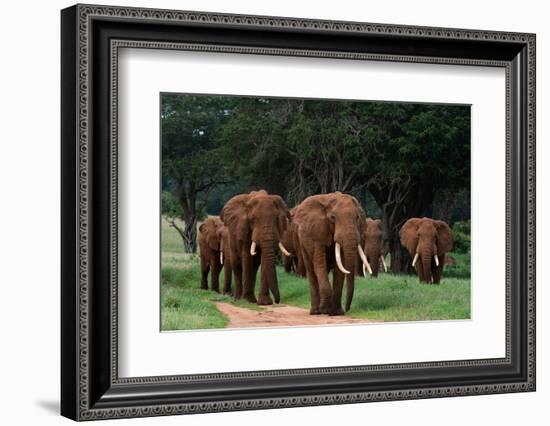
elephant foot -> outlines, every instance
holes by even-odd
[[[321,304],[320,307],[320,313],[323,314],[331,314],[333,310],[331,305],[327,304]]]
[[[200,289],[204,290],[208,290],[208,285],[205,283],[201,283]]]
[[[212,291],[216,291],[214,292],[220,293],[219,287],[212,287]]]
[[[273,302],[269,295],[261,295],[258,297],[257,304],[260,305],[272,305],[273,303]]]
[[[313,308],[313,306],[310,310],[310,315],[317,315],[321,314],[320,309],[317,307]]]
[[[257,303],[257,300],[254,294],[250,294],[248,295],[244,295],[243,298],[250,303]]]
[[[328,315],[333,316],[341,316],[345,314],[343,309],[341,308],[343,307],[337,307]]]

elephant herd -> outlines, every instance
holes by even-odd
[[[368,218],[355,197],[338,192],[309,196],[290,211],[281,197],[262,190],[234,196],[225,204],[219,217],[210,217],[199,226],[199,240],[201,271],[201,289],[208,289],[208,274],[211,273],[211,289],[220,292],[219,276],[221,269],[225,267],[223,293],[261,305],[267,305],[281,302],[276,270],[276,255],[279,249],[286,272],[294,271],[308,279],[311,298],[310,314],[343,315],[342,300],[343,287],[346,280],[345,311],[350,309],[354,291],[356,274],[376,276],[381,269],[387,272],[384,253],[382,221]],[[408,250],[420,281],[438,284],[441,280],[446,253],[452,249],[452,233],[446,222],[425,218],[412,218],[405,222],[400,231],[401,244]],[[255,291],[258,270],[260,270],[260,286],[258,296]],[[328,278],[332,271],[332,284]]]

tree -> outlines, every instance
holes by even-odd
[[[163,95],[161,116],[162,136],[162,169],[164,188],[172,193],[179,204],[183,229],[178,230],[183,239],[185,251],[189,253],[197,252],[197,223],[200,212],[204,210],[210,192],[217,186],[227,181],[227,176],[221,160],[220,148],[215,136],[220,125],[227,119],[231,106],[231,98],[204,96]]]
[[[223,130],[222,138],[226,141],[229,150],[225,158],[236,158],[240,161],[234,166],[245,179],[272,192],[282,195],[290,205],[299,203],[308,195],[338,191],[364,195],[365,183],[356,178],[361,175],[366,163],[364,148],[360,143],[359,132],[350,132],[347,120],[355,102],[333,102],[306,100],[256,98],[246,100],[235,112]]]
[[[368,181],[367,186],[381,208],[387,242],[391,255],[391,269],[395,272],[407,272],[410,268],[410,258],[399,242],[399,230],[404,222],[411,217],[432,216],[433,199],[439,191],[456,191],[465,187],[469,190],[470,180],[470,113],[468,107],[456,106],[372,103],[364,108],[364,121],[370,124],[365,134],[365,143],[369,145],[371,154]]]

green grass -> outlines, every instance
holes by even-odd
[[[465,319],[470,318],[470,279],[448,278],[444,277],[440,285],[420,284],[415,276],[399,275],[388,273],[382,273],[376,278],[370,278],[356,277],[354,296],[350,311],[346,314],[352,317],[384,321],[407,321],[430,320]],[[278,273],[281,296],[281,301],[287,304],[310,308],[309,286],[306,279],[285,273],[281,268]],[[346,298],[344,290],[343,303]]]
[[[162,249],[163,253],[183,253],[184,246],[183,245],[183,241],[181,237],[178,233],[163,217],[161,220],[161,227]],[[176,220],[176,223],[182,227],[184,226],[183,222]]]
[[[356,277],[354,298],[350,311],[345,314],[352,317],[384,321],[408,321],[433,320],[470,319],[470,263],[469,254],[453,254],[457,265],[446,265],[443,279],[441,285],[420,284],[416,276],[382,273],[376,278],[368,278]],[[259,310],[259,306],[243,301],[235,301],[230,297],[207,290],[200,290],[200,271],[198,255],[183,254],[181,239],[176,231],[163,223],[162,246],[161,298],[162,304],[161,312],[162,330],[181,330],[223,328],[227,325],[228,319],[216,309],[214,302],[221,301],[232,303],[238,306]],[[285,273],[282,267],[277,267],[277,271],[282,303],[310,309],[309,287],[306,279],[290,274]],[[220,286],[223,286],[223,271],[220,275]]]

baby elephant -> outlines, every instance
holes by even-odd
[[[208,289],[208,274],[211,273],[211,289],[219,293],[219,275],[222,269],[221,245],[221,231],[223,224],[219,217],[213,216],[207,219],[200,225],[199,230],[200,263],[201,269],[201,289]]]
[[[448,224],[442,221],[424,217],[425,218],[411,218],[403,225],[400,231],[400,240],[402,245],[406,248],[413,259],[412,266],[416,268],[417,274],[420,282],[439,284],[442,277],[443,269],[445,262],[445,253],[451,251],[453,247],[453,239],[452,232]]]

